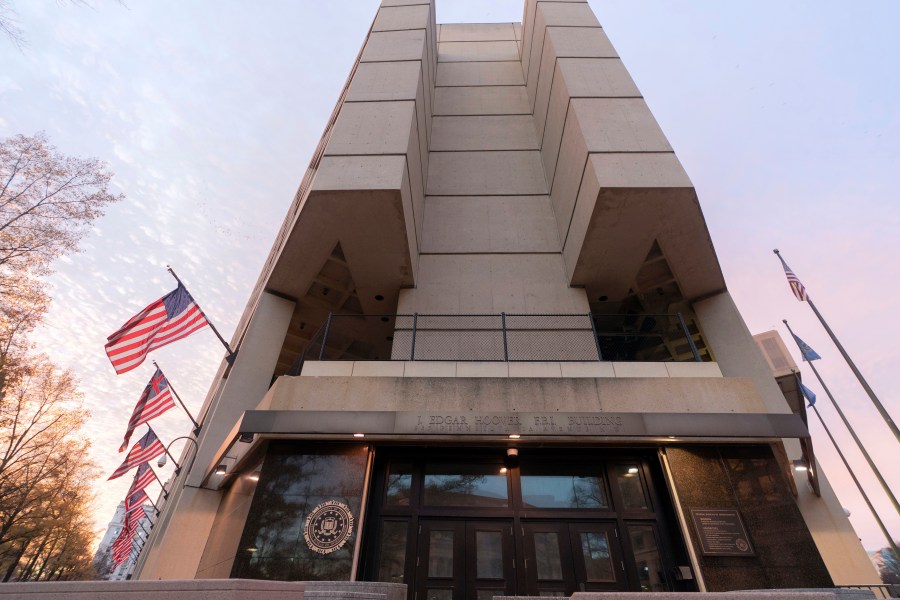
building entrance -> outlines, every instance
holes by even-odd
[[[678,589],[672,577],[675,564],[684,564],[683,545],[673,527],[668,500],[658,492],[660,475],[653,451],[626,452],[591,449],[573,451],[520,448],[518,460],[506,458],[506,448],[449,451],[402,448],[377,450],[360,573],[365,579],[407,583],[411,600],[486,600],[501,595],[568,596],[577,591],[664,591]]]

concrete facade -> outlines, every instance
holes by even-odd
[[[176,482],[138,566],[140,579],[228,578],[237,572],[235,559],[261,493],[270,443],[351,443],[354,431],[326,435],[315,431],[241,430],[241,417],[251,410],[345,413],[469,411],[513,415],[518,412],[679,413],[793,415],[729,294],[693,186],[587,2],[526,0],[523,23],[435,24],[434,0],[384,0],[274,245],[233,340],[239,354],[233,366],[223,363],[203,410],[203,433],[181,458],[191,465]],[[789,465],[802,456],[799,440],[771,435],[747,439],[735,431],[732,443],[763,447],[780,490],[790,496],[788,519],[800,543],[814,549],[810,580],[785,578],[783,586],[877,583],[877,578],[823,474],[819,473],[820,496]],[[673,543],[699,591],[775,587],[773,561],[801,560],[759,551],[753,571],[738,584],[721,560],[700,558],[690,525],[679,504],[679,478],[693,476],[711,447],[726,448],[728,436],[644,439],[599,433],[542,440],[558,450],[652,448],[661,495],[672,508]],[[380,451],[408,443],[467,449],[509,446],[508,435],[367,437],[367,483]],[[368,482],[359,501],[356,541],[347,579],[370,579],[374,530],[365,513],[379,510]],[[597,314],[617,317],[616,343],[631,346],[670,316],[673,325],[653,352],[619,358],[602,343]],[[452,316],[503,317],[502,337],[485,337],[483,325],[454,326]],[[426,332],[400,323],[418,315],[450,319]],[[533,325],[507,332],[506,315],[539,319]],[[570,316],[587,318],[588,326],[540,325]],[[508,344],[520,344],[527,354],[510,361]],[[775,525],[762,523],[753,535],[764,541]],[[501,359],[475,359],[478,353],[500,353]],[[356,314],[356,320],[331,318],[330,314]],[[703,572],[718,574],[707,588]]]

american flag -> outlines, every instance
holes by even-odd
[[[156,476],[148,462],[144,462],[139,465],[135,475],[135,478],[129,490],[129,495],[134,492],[145,489],[149,484],[156,480]]]
[[[125,506],[126,515],[130,515],[133,511],[143,510],[144,503],[150,499],[145,490],[141,489],[131,493],[126,498],[124,502]]]
[[[116,566],[127,560],[133,547],[135,530],[130,528],[127,523],[111,546],[112,556],[112,561]]]
[[[111,480],[120,477],[136,466],[149,461],[165,452],[165,448],[160,441],[152,429],[148,429],[148,431],[131,449],[123,462],[107,480]]]
[[[126,511],[125,518],[126,527],[135,533],[139,532],[139,528],[143,530],[143,527],[139,526],[139,522],[147,516],[143,504],[132,505],[132,511]]]
[[[106,352],[117,374],[121,374],[137,367],[143,362],[149,352],[185,337],[209,324],[205,316],[184,286],[180,282],[176,289],[149,305],[123,325],[120,329],[108,337],[108,341],[105,346]]]
[[[174,400],[167,381],[161,370],[157,369],[145,388],[137,403],[129,420],[123,442],[118,451],[123,452],[128,446],[132,434],[135,428],[166,412],[175,406]]]
[[[793,293],[799,301],[804,301],[808,300],[808,295],[803,285],[795,274],[786,263],[782,257],[778,254],[779,259],[781,260],[788,282]]]

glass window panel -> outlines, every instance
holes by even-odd
[[[495,531],[476,531],[476,576],[479,578],[490,578],[503,579],[502,533]]]
[[[384,521],[382,529],[382,534],[378,573],[378,581],[394,583],[404,583],[404,574],[407,543],[408,523],[399,521]]]
[[[389,467],[385,497],[386,504],[390,506],[409,506],[410,502],[410,493],[412,481],[412,466],[408,463],[392,462]]]
[[[560,551],[558,534],[554,532],[538,532],[533,535],[535,549],[537,578],[540,580],[562,580],[562,571]]]
[[[655,528],[650,525],[629,525],[628,529],[634,552],[635,561],[637,566],[638,576],[641,591],[652,592],[667,591],[667,586],[663,576],[664,570],[655,534]]]
[[[608,507],[603,477],[589,467],[575,468],[566,468],[559,465],[528,465],[521,468],[521,485],[523,500],[526,507],[539,508],[604,508]]]
[[[492,600],[496,596],[502,596],[506,595],[505,590],[503,589],[478,589],[477,592],[477,600]]]
[[[625,465],[616,465],[614,469],[618,485],[621,493],[623,504],[623,508],[638,509],[644,509],[648,508],[646,497],[644,493],[641,475],[639,465],[635,464],[627,464]]]
[[[310,550],[304,541],[302,532],[305,519],[309,512],[320,503],[330,500],[346,503],[355,516],[359,513],[367,455],[366,448],[331,445],[302,445],[295,442],[271,443],[265,458],[235,559],[232,574],[246,578],[290,580],[343,580],[349,577],[356,531],[344,547],[330,555],[321,555]]]
[[[428,577],[453,577],[453,551],[454,531],[430,531],[429,556]]]
[[[588,581],[615,581],[615,577],[606,532],[583,532],[580,535],[582,552]]]
[[[452,589],[440,589],[428,588],[426,592],[426,600],[452,600]]]
[[[424,480],[424,503],[429,506],[484,507],[508,507],[507,473],[500,473],[500,465],[478,464],[426,464]]]

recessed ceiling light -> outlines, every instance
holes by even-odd
[[[355,433],[354,432],[353,437],[357,438],[361,438],[365,437],[365,434],[363,433]]]
[[[521,435],[519,434],[509,434],[509,439],[520,439]]]

